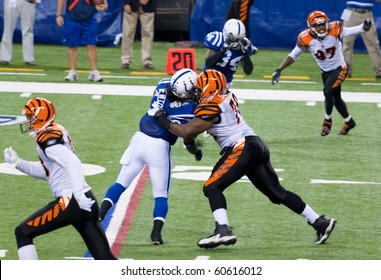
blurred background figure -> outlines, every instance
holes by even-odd
[[[33,32],[35,17],[36,3],[40,3],[42,0],[4,0],[4,29],[1,43],[0,60],[0,65],[8,65],[12,58],[13,40],[13,36],[18,19],[21,19],[22,38],[23,54],[23,59],[26,65],[35,66],[34,49],[34,36]]]
[[[247,38],[251,39],[250,38],[250,30],[249,26],[250,14],[250,8],[254,2],[254,0],[232,0],[227,13],[225,21],[226,21],[233,18],[242,21],[245,26],[246,30]]]
[[[344,27],[352,27],[358,25],[362,23],[367,19],[371,20],[372,24],[369,31],[361,34],[362,39],[365,45],[372,63],[375,76],[377,79],[381,79],[381,53],[379,47],[379,41],[377,33],[376,27],[373,16],[373,12],[374,2],[381,2],[381,0],[359,0],[357,1],[347,1],[347,8],[344,10],[341,18],[344,20]],[[356,35],[351,36],[343,38],[343,50],[344,58],[348,66],[348,77],[352,77],[353,69],[353,49]]]
[[[123,0],[123,24],[122,28],[123,34],[121,53],[122,69],[128,69],[133,59],[133,47],[138,21],[140,19],[142,50],[142,62],[146,70],[147,69],[154,69],[152,61],[152,48],[154,37],[154,28],[155,14],[157,6],[157,0]]]

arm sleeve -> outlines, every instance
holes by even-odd
[[[343,30],[340,35],[340,39],[341,39],[348,36],[365,32],[363,28],[363,24],[360,24],[360,25],[352,27],[344,27]]]
[[[296,60],[298,56],[302,54],[303,52],[303,50],[297,46],[295,46],[295,47],[288,56],[292,58],[294,60]]]
[[[16,169],[32,177],[40,179],[47,180],[46,172],[42,164],[41,163],[37,163],[31,162],[24,160],[20,159],[17,164]]]
[[[77,156],[71,151],[63,145],[55,145],[49,147],[45,149],[46,156],[57,164],[61,165],[67,172],[70,178],[72,185],[74,196],[84,193],[90,189],[85,182],[85,179],[81,162]]]

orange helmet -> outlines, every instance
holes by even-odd
[[[317,10],[310,13],[307,19],[307,24],[311,31],[313,33],[317,36],[321,38],[323,38],[328,34],[329,28],[329,19],[327,15],[323,12]],[[316,30],[317,25],[318,26],[319,26],[318,30]]]
[[[196,96],[199,102],[207,100],[208,101],[212,100],[214,96],[219,95],[224,95],[227,91],[227,83],[225,75],[218,71],[214,69],[209,69],[202,71],[199,75],[197,79],[196,86],[197,90],[196,91]]]
[[[20,124],[21,132],[24,133],[29,132],[30,136],[34,137],[42,130],[54,122],[56,114],[56,109],[52,102],[44,98],[37,97],[30,99],[25,105],[22,114],[26,116],[26,121]],[[25,128],[23,127],[25,124]]]

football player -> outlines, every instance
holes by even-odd
[[[208,49],[206,53],[206,56],[204,69],[216,69],[224,74],[228,83],[228,87],[232,86],[233,75],[235,74],[239,65],[241,64],[246,75],[250,75],[252,72],[254,67],[252,62],[250,56],[256,53],[257,49],[246,36],[246,32],[244,24],[239,19],[229,19],[224,25],[222,32],[214,31],[207,34],[204,40],[204,44]]]
[[[174,134],[184,138],[184,141],[190,142],[195,137],[206,130],[215,140],[220,147],[222,156],[215,165],[209,178],[203,186],[204,195],[208,198],[216,226],[213,234],[198,241],[198,246],[202,248],[212,248],[222,245],[234,244],[237,240],[229,224],[227,213],[227,202],[223,191],[245,175],[260,192],[267,196],[272,203],[284,205],[294,212],[307,219],[308,223],[316,230],[317,237],[314,243],[319,244],[325,243],[334,228],[336,220],[327,218],[323,215],[318,214],[296,194],[282,187],[278,177],[270,162],[270,152],[267,146],[245,121],[240,112],[236,96],[227,88],[226,79],[222,73],[213,69],[202,71],[197,80],[196,91],[198,99],[198,104],[195,110],[195,118],[186,124],[177,124],[168,119],[165,111],[161,110],[156,113],[154,118],[161,125]]]
[[[346,78],[348,72],[346,63],[343,56],[342,47],[342,40],[344,37],[360,33],[367,32],[371,26],[371,21],[367,19],[361,24],[357,26],[348,28],[344,27],[340,21],[329,22],[328,16],[324,12],[318,11],[312,11],[307,18],[307,24],[309,28],[299,34],[295,48],[291,52],[283,61],[279,67],[272,73],[272,84],[279,82],[282,71],[289,66],[294,63],[299,55],[308,50],[312,55],[321,69],[322,80],[324,85],[323,92],[324,96],[325,114],[321,130],[321,136],[326,136],[330,133],[332,125],[332,114],[334,106],[345,121],[339,135],[347,135],[349,131],[355,127],[356,123],[348,111],[346,104],[341,96],[341,85]]]
[[[37,252],[32,240],[36,237],[66,226],[71,225],[79,232],[88,248],[94,259],[116,259],[113,255],[103,229],[98,219],[99,208],[90,186],[86,183],[81,163],[75,152],[71,139],[66,129],[55,121],[56,113],[55,106],[49,100],[37,97],[29,100],[24,107],[23,113],[26,117],[26,121],[20,125],[22,133],[28,132],[37,141],[37,150],[40,160],[38,164],[21,159],[11,147],[4,149],[5,161],[22,172],[30,176],[48,181],[55,200],[35,212],[17,226],[15,232],[18,249],[19,260],[38,259]]]
[[[153,244],[158,245],[164,244],[161,234],[162,228],[165,222],[168,209],[168,194],[170,186],[171,172],[171,146],[175,144],[178,137],[156,123],[153,117],[156,111],[160,109],[165,109],[168,113],[169,118],[173,121],[182,124],[187,122],[194,117],[195,102],[193,101],[197,75],[193,70],[186,68],[176,72],[172,77],[163,79],[158,83],[151,101],[149,109],[140,121],[140,130],[134,134],[127,149],[120,160],[121,168],[115,183],[109,187],[102,202],[100,209],[100,221],[104,219],[107,212],[119,199],[121,195],[129,186],[135,178],[147,164],[149,168],[149,172],[153,190],[154,201],[153,220],[153,229],[151,233],[151,240]],[[199,161],[202,157],[202,151],[194,141],[184,141],[184,144],[189,152],[195,155],[195,159]]]

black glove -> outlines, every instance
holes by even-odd
[[[279,82],[281,74],[281,70],[280,69],[276,69],[272,74],[272,82],[273,86],[274,84]]]
[[[242,54],[246,54],[247,53],[250,46],[252,45],[250,40],[247,38],[245,37],[241,39],[238,43],[240,47],[242,52],[244,53]]]
[[[195,156],[196,161],[200,161],[202,159],[203,155],[203,153],[201,149],[199,148],[196,153]]]
[[[372,23],[370,19],[366,19],[363,24],[363,30],[366,31],[366,32],[370,30]]]
[[[232,47],[232,43],[231,42],[227,40],[228,41],[225,41],[221,49],[224,53],[225,52]]]
[[[103,221],[109,209],[112,207],[112,203],[111,202],[107,200],[103,200],[99,209],[99,221]]]
[[[168,113],[163,109],[159,109],[155,114],[153,118],[158,124],[167,130],[168,130],[171,123],[171,121],[166,117],[168,117]]]

